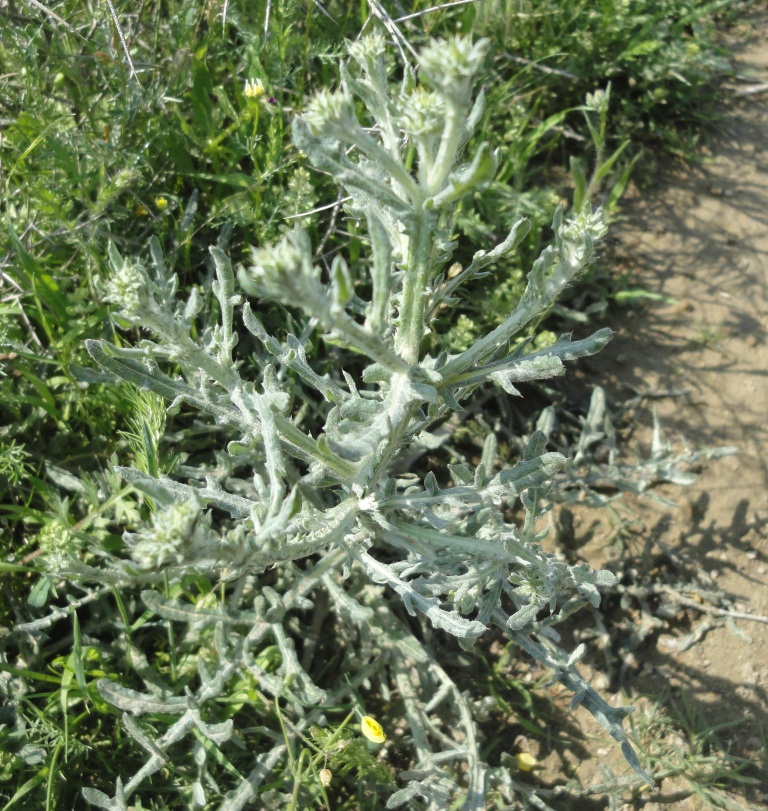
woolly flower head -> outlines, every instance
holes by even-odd
[[[373,65],[385,57],[387,49],[386,40],[378,31],[355,42],[348,42],[347,47],[350,56],[364,69],[370,71]]]
[[[569,592],[573,585],[573,577],[567,564],[554,556],[546,553],[539,549],[534,552],[536,560],[524,568],[510,575],[509,580],[515,587],[515,592],[520,596],[528,599],[536,604],[541,605]]]
[[[347,140],[350,130],[359,129],[359,123],[356,117],[352,101],[347,94],[342,91],[330,91],[323,89],[316,94],[310,101],[303,117],[310,126],[314,134],[318,136],[327,136]]]
[[[473,43],[469,37],[456,37],[448,40],[433,40],[422,52],[419,59],[421,74],[431,85],[449,95],[455,88],[460,87],[461,92],[465,92],[480,68],[488,49],[488,40],[483,40]]]
[[[148,292],[150,288],[150,282],[147,274],[143,266],[128,259],[123,259],[119,264],[112,263],[112,274],[104,286],[104,296],[105,300],[118,306],[122,314],[131,319],[139,317],[148,300]]]
[[[587,93],[585,106],[589,109],[597,113],[602,114],[606,113],[608,109],[610,96],[610,85],[608,90],[599,89],[592,93]]]
[[[251,254],[254,266],[266,275],[280,275],[295,272],[303,264],[307,254],[307,249],[311,247],[307,243],[305,232],[296,230],[283,237],[276,245],[253,249]]]
[[[402,100],[400,107],[401,111],[399,119],[400,126],[409,136],[421,136],[437,134],[442,130],[444,119],[444,101],[438,94],[420,87]]]
[[[130,546],[132,558],[142,570],[158,569],[164,566],[197,560],[206,556],[206,551],[211,545],[210,527],[202,518],[202,508],[199,500],[195,495],[184,503],[175,503],[154,514],[152,526],[143,528],[134,534],[126,534],[126,539]]]
[[[307,234],[299,229],[295,229],[282,238],[276,245],[251,250],[252,263],[249,267],[240,269],[238,277],[245,291],[252,295],[269,298],[291,305],[298,304],[308,294],[315,294],[319,285],[319,269],[313,266],[311,243]]]
[[[607,230],[603,209],[592,211],[585,209],[562,224],[558,230],[557,237],[563,257],[568,264],[574,267],[580,267],[590,262],[593,256],[595,244],[605,237]]]
[[[576,215],[567,220],[561,227],[559,231],[561,238],[568,239],[577,238],[586,233],[596,242],[604,238],[607,233],[607,227],[604,214],[603,209],[599,208],[594,210],[585,209]]]

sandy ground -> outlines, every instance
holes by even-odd
[[[610,691],[626,690],[629,702],[643,704],[642,696],[654,696],[664,689],[704,715],[708,722],[732,725],[718,735],[723,746],[754,760],[758,784],[730,795],[737,808],[768,808],[768,775],[765,771],[768,734],[768,625],[736,614],[768,615],[768,13],[760,12],[727,36],[726,44],[735,54],[736,75],[729,83],[730,104],[708,139],[697,165],[668,169],[652,190],[632,191],[623,207],[624,221],[614,227],[617,261],[633,271],[633,283],[666,298],[625,314],[612,324],[618,336],[589,366],[590,380],[603,384],[617,402],[638,394],[649,395],[638,413],[640,428],[628,439],[641,445],[649,441],[652,406],[658,409],[667,437],[676,447],[737,446],[737,456],[705,463],[697,482],[687,489],[663,488],[663,492],[682,505],[676,512],[637,501],[631,532],[647,558],[634,569],[645,571],[644,587],[665,584],[687,593],[691,604],[679,606],[663,629],[652,631],[624,662],[623,671],[601,674]],[[685,786],[678,781],[662,781],[659,791],[622,808],[712,808],[695,798],[674,798]],[[598,763],[612,744],[586,743],[582,761],[571,756],[569,765],[587,784],[599,779]],[[608,802],[592,797],[579,808],[609,808]],[[647,619],[664,601],[646,599]],[[588,559],[600,545],[587,543],[581,553]],[[673,555],[675,566],[663,564],[665,549]],[[589,522],[577,515],[576,535]]]

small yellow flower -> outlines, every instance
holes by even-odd
[[[168,207],[168,201],[164,196],[159,196],[155,198],[155,205],[159,211],[165,211]]]
[[[261,80],[257,78],[258,79],[248,79],[245,84],[243,92],[245,97],[249,99],[259,100],[266,92],[263,84]]]
[[[333,776],[331,770],[324,768],[319,771],[319,780],[323,787],[328,787],[330,784]]]
[[[361,733],[370,741],[377,744],[382,744],[386,739],[386,735],[381,725],[373,718],[366,715],[361,719]]]
[[[145,217],[149,215],[149,212],[145,206],[139,203],[134,209],[134,217]]]
[[[528,753],[518,753],[515,757],[519,771],[529,772],[538,766],[538,762],[535,757]]]

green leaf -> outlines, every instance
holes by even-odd
[[[29,605],[35,608],[41,608],[45,606],[48,600],[49,593],[53,587],[53,581],[48,576],[44,575],[40,577],[32,588],[28,596],[27,601]]]
[[[212,98],[213,86],[209,70],[203,61],[196,59],[194,63],[192,87],[190,93],[191,106],[194,122],[198,130],[197,136],[206,139],[219,134],[214,123]]]
[[[445,187],[425,203],[426,207],[438,209],[455,203],[471,192],[487,186],[493,179],[499,166],[496,154],[486,143],[482,143],[478,148],[470,165],[462,168],[450,174]]]
[[[575,155],[570,156],[570,164],[571,174],[574,186],[572,206],[574,211],[580,211],[584,203],[588,184],[583,160]]]

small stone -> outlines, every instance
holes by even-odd
[[[599,674],[594,680],[594,684],[595,688],[599,691],[603,691],[607,690],[610,685],[610,681],[609,677],[605,674]]]

